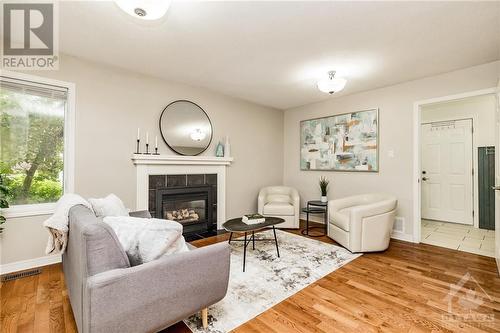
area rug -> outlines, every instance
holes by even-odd
[[[199,314],[190,317],[184,321],[193,333],[210,332],[217,333],[228,332],[263,312],[321,278],[360,256],[349,252],[343,248],[283,231],[277,230],[280,258],[277,257],[274,241],[257,241],[255,251],[250,243],[247,249],[246,266],[246,271],[242,272],[243,256],[243,242],[231,242],[231,261],[229,285],[227,295],[223,300],[209,308],[209,327],[205,331],[201,326],[201,320]],[[256,233],[256,238],[273,238],[272,230]]]

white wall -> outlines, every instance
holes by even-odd
[[[157,121],[161,111],[169,102],[178,99],[192,100],[202,106],[211,117],[215,130],[213,143],[207,153],[212,155],[216,143],[226,135],[230,136],[235,163],[229,168],[227,175],[227,217],[234,217],[256,209],[256,196],[261,186],[284,183],[299,189],[303,202],[319,198],[318,179],[322,174],[331,180],[330,199],[354,194],[381,191],[394,193],[399,199],[398,215],[405,218],[405,231],[410,237],[412,232],[412,157],[412,114],[414,101],[488,88],[496,86],[500,71],[500,61],[388,87],[331,99],[327,101],[288,110],[281,111],[260,106],[205,90],[167,82],[162,80],[69,57],[63,56],[60,71],[32,73],[38,75],[76,83],[76,191],[84,196],[102,196],[110,192],[117,193],[132,209],[135,203],[135,171],[130,159],[134,146],[137,126],[159,136]],[[357,173],[301,171],[299,163],[299,124],[301,120],[366,109],[380,107],[380,173]],[[1,263],[6,264],[43,256],[46,235],[41,225],[46,216],[8,219],[4,234],[0,237]],[[159,152],[171,154],[166,145],[162,144]],[[387,155],[392,150],[396,154],[392,158]]]
[[[122,198],[128,207],[134,209],[136,196],[136,179],[135,168],[131,161],[138,126],[144,134],[148,130],[153,141],[156,134],[161,142],[158,124],[160,113],[167,104],[178,99],[191,100],[203,107],[211,119],[214,129],[214,140],[205,155],[214,155],[217,142],[229,135],[234,163],[227,169],[227,217],[229,218],[256,211],[256,197],[261,186],[282,184],[283,168],[283,111],[261,106],[198,88],[178,84],[70,57],[65,55],[61,60],[60,71],[30,72],[26,73],[76,83],[76,149],[75,191],[85,197],[100,197],[112,192]],[[8,219],[1,241],[1,263],[5,264],[43,256],[47,235],[40,224],[47,216]],[[162,142],[158,152],[165,154],[175,154]]]
[[[494,94],[480,96],[467,98],[454,101],[424,105],[421,109],[421,122],[423,123],[459,119],[474,118],[474,129],[476,133],[475,138],[475,147],[490,146],[495,145],[495,106],[496,100]]]
[[[405,239],[412,239],[413,225],[412,217],[413,193],[413,109],[416,101],[494,87],[500,75],[500,61],[482,65],[431,77],[425,78],[375,90],[334,98],[327,101],[291,109],[285,111],[284,142],[284,183],[299,189],[303,203],[308,200],[317,199],[320,195],[317,183],[320,176],[325,176],[331,180],[329,199],[364,193],[383,191],[397,195],[399,203],[397,215],[404,218]],[[380,152],[380,171],[376,173],[300,171],[300,137],[299,126],[301,120],[374,108],[380,108],[379,118],[380,134],[379,142]],[[394,157],[390,157],[390,151],[394,151]]]
[[[440,121],[464,119],[473,119],[474,132],[473,135],[473,161],[475,171],[479,170],[478,165],[478,147],[491,146],[495,146],[495,107],[496,99],[494,94],[466,98],[458,100],[421,106],[421,122],[426,123]],[[479,228],[479,204],[478,195],[479,191],[478,172],[474,172],[474,201],[474,226]]]

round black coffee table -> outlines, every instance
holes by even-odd
[[[283,218],[271,217],[265,217],[265,221],[261,223],[255,224],[247,224],[243,222],[241,218],[237,218],[229,220],[223,224],[223,228],[230,233],[229,244],[233,241],[244,241],[243,273],[245,272],[246,258],[246,250],[248,245],[252,240],[252,248],[255,249],[255,241],[261,241],[274,240],[276,247],[277,252],[277,256],[280,257],[277,238],[275,229],[275,225],[286,222]],[[255,232],[269,227],[272,227],[274,236],[274,239],[255,239]],[[232,241],[233,232],[244,233],[244,239],[242,240],[237,239]],[[251,237],[247,239],[247,233],[251,233]]]

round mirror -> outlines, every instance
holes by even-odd
[[[166,106],[161,115],[159,124],[162,137],[166,144],[175,152],[182,155],[193,156],[198,155],[207,149],[211,142],[213,129],[209,117],[201,107],[192,102],[183,100],[173,102]]]

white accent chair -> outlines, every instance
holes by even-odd
[[[272,186],[263,188],[260,190],[258,198],[258,213],[264,216],[284,218],[285,222],[275,226],[278,228],[299,228],[300,208],[300,198],[297,190],[293,188],[284,186]]]
[[[336,200],[330,200],[328,204],[328,236],[352,252],[364,252],[383,251],[388,248],[392,229],[394,223],[397,204],[397,198],[391,195],[380,193],[367,194],[352,196]]]

